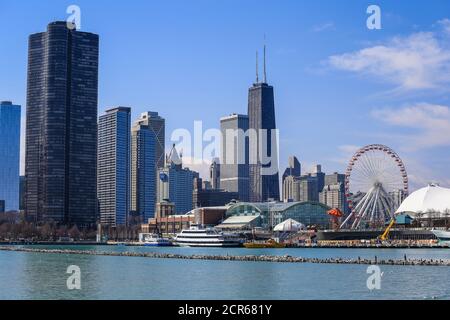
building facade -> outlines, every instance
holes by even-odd
[[[156,196],[156,164],[155,153],[156,143],[155,134],[149,126],[147,121],[141,117],[133,124],[131,132],[131,211],[133,215],[139,218],[141,222],[145,222],[154,217],[155,213]]]
[[[342,184],[338,183],[339,184],[330,184],[326,185],[320,194],[319,199],[320,202],[332,208],[338,208],[343,214],[347,213],[347,204],[345,198],[345,191]]]
[[[216,158],[214,158],[210,166],[210,180],[212,189],[220,189],[220,179],[221,171],[220,159]]]
[[[19,189],[20,185],[20,174],[19,170],[20,162],[20,138],[21,116],[21,106],[17,105],[13,105],[11,101],[0,102],[0,174],[1,179],[0,184],[0,201],[3,201],[4,205],[4,211],[19,211],[20,206],[19,201],[20,197],[20,193]]]
[[[140,117],[136,122],[148,126],[149,129],[154,136],[155,142],[155,175],[159,168],[163,168],[165,165],[165,119],[160,116],[158,112],[154,112],[148,111],[149,112],[142,113]]]
[[[257,78],[257,82],[249,89],[248,102],[249,129],[256,133],[257,139],[250,139],[249,144],[249,169],[250,191],[249,197],[251,202],[267,201],[269,199],[280,200],[279,183],[278,160],[278,149],[276,133],[274,94],[273,87],[269,85],[265,81],[261,83]],[[268,160],[264,161],[266,157]]]
[[[97,185],[97,194],[99,206],[100,222],[109,226],[127,225],[130,208],[130,174],[131,152],[131,109],[124,107],[118,107],[107,110],[106,113],[99,118],[98,131],[98,162]]]
[[[290,156],[288,162],[288,166],[285,170],[282,177],[282,182],[288,176],[292,176],[297,177],[301,176],[301,165],[298,159],[294,156]]]
[[[32,34],[29,38],[27,97],[26,146],[25,174],[26,178],[26,194],[25,207],[27,219],[37,222],[50,221],[65,224],[76,224],[80,226],[92,226],[97,220],[96,178],[97,170],[97,116],[99,38],[96,34],[78,31],[68,27],[67,21],[51,22],[45,32]]]
[[[252,203],[237,203],[234,205],[230,206],[226,213],[227,218],[238,216],[245,217],[250,221],[252,217],[259,217],[254,221],[258,221],[259,226],[264,228],[271,229],[275,227],[278,224],[288,219],[293,219],[307,226],[316,227],[320,229],[327,229],[329,226],[329,216],[327,213],[330,208],[322,203],[308,201],[306,202],[300,202],[280,203],[274,202]]]
[[[298,177],[292,176],[288,176],[284,179],[283,186],[283,202],[303,202],[310,201],[315,202],[319,201],[319,196],[317,178],[309,174]]]
[[[221,162],[220,167],[220,187],[225,190],[231,192],[237,192],[240,201],[249,201],[249,153],[248,138],[247,134],[249,125],[248,115],[233,114],[220,119],[222,138]]]
[[[345,214],[349,213],[349,209],[347,201],[345,194],[345,174],[336,173],[326,175],[324,180],[325,186],[321,191],[319,197],[319,201],[327,205],[332,208],[338,208],[341,212]]]
[[[166,166],[159,171],[157,194],[157,202],[159,203],[165,200],[169,201],[175,204],[175,214],[184,214],[192,210],[193,206],[193,189],[195,172],[182,167],[182,157],[178,155],[177,149],[173,146],[166,160]]]
[[[199,190],[194,190],[193,195],[193,208],[209,207],[222,206],[226,205],[232,201],[237,199],[239,193],[226,191],[221,189],[203,189]]]
[[[317,189],[320,193],[325,186],[325,178],[326,174],[323,172],[322,171],[322,166],[318,164],[316,165],[315,165],[311,174],[310,175],[315,178],[316,178],[317,182]]]

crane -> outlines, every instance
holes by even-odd
[[[396,221],[395,217],[393,218],[392,219],[382,235],[380,236],[379,237],[380,240],[385,241],[388,237],[389,233],[391,229],[395,223]]]

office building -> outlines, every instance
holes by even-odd
[[[259,82],[258,71],[256,82],[249,90],[248,99],[248,107],[249,129],[257,134],[257,139],[250,139],[249,144],[249,163],[250,193],[249,197],[251,202],[259,202],[271,199],[280,200],[279,185],[278,160],[278,147],[277,143],[274,98],[274,94],[273,87],[267,84],[266,76],[265,57],[265,47],[264,49],[264,78],[263,82]]]
[[[311,174],[310,174],[311,176],[316,178],[317,180],[317,187],[319,193],[324,187],[325,185],[325,174],[326,173],[322,172],[322,166],[318,164],[316,165],[315,165]]]
[[[220,159],[216,158],[214,158],[210,166],[210,180],[212,189],[220,189],[220,177],[221,173],[220,166]]]
[[[166,159],[166,166],[159,170],[157,193],[157,202],[168,201],[174,203],[175,207],[175,214],[183,214],[189,212],[193,207],[193,189],[195,172],[183,167],[182,164],[182,156],[179,155],[174,145]]]
[[[26,188],[25,176],[20,176],[19,194],[19,210],[25,210],[25,186]]]
[[[283,202],[305,202],[309,201],[318,202],[319,200],[319,196],[317,178],[309,174],[298,177],[292,176],[286,177],[283,183]]]
[[[4,211],[18,211],[20,206],[19,202],[20,172],[19,174],[20,158],[20,138],[21,116],[21,106],[12,104],[10,101],[2,101],[0,104],[0,175],[1,179],[0,184],[0,201],[3,201],[4,207]]]
[[[137,121],[138,123],[146,125],[154,136],[155,142],[155,168],[155,174],[159,168],[163,168],[165,164],[165,119],[160,116],[158,112],[154,112],[148,111],[149,112],[142,113],[140,117]]]
[[[220,188],[230,192],[237,192],[240,201],[249,201],[249,150],[247,133],[248,131],[248,115],[233,114],[229,116],[220,118],[220,122],[222,137],[221,164],[220,165]]]
[[[26,215],[29,220],[37,222],[52,221],[68,225],[91,226],[95,224],[97,219],[97,110],[99,38],[96,34],[78,31],[74,28],[69,28],[66,21],[51,22],[45,32],[33,34],[29,37],[27,97],[26,146],[25,174],[26,178],[26,194],[25,205]]]
[[[345,194],[345,174],[341,174],[336,172],[332,174],[325,175],[324,182],[324,187],[321,191],[319,195],[320,202],[325,204],[332,208],[338,208],[341,212],[345,214],[349,213],[349,209],[347,201]]]
[[[131,127],[131,109],[126,107],[118,107],[107,110],[99,119],[98,130],[98,162],[97,185],[97,193],[99,206],[100,222],[114,227],[120,225],[127,225],[130,208],[130,183]]]
[[[341,212],[345,214],[348,210],[348,206],[346,202],[345,193],[344,188],[342,183],[338,183],[334,184],[330,184],[326,185],[320,194],[319,199],[320,202],[332,208],[338,208]]]
[[[156,137],[147,120],[148,120],[145,113],[132,125],[131,136],[131,212],[133,216],[142,222],[148,221],[148,219],[153,218],[155,213],[156,196],[156,179],[157,181],[155,152],[156,144]]]
[[[283,174],[282,178],[283,182],[284,180],[287,176],[293,176],[297,177],[301,176],[301,165],[296,156],[290,156],[288,162],[288,166],[285,170]]]

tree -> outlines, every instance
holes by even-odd
[[[79,239],[81,234],[77,226],[75,224],[70,230],[69,228],[68,234],[70,237],[76,240],[78,240]]]

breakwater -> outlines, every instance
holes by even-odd
[[[405,254],[404,259],[379,259],[375,256],[373,259],[361,258],[354,259],[350,258],[319,258],[297,257],[286,255],[281,256],[263,255],[210,255],[198,254],[188,255],[168,253],[144,252],[119,252],[105,251],[83,250],[58,249],[31,248],[10,246],[1,246],[0,251],[22,252],[31,253],[53,254],[82,255],[115,256],[166,259],[204,260],[229,261],[267,262],[278,263],[310,263],[333,264],[364,264],[369,265],[376,264],[381,265],[438,266],[450,266],[450,260],[446,259],[408,259]]]

